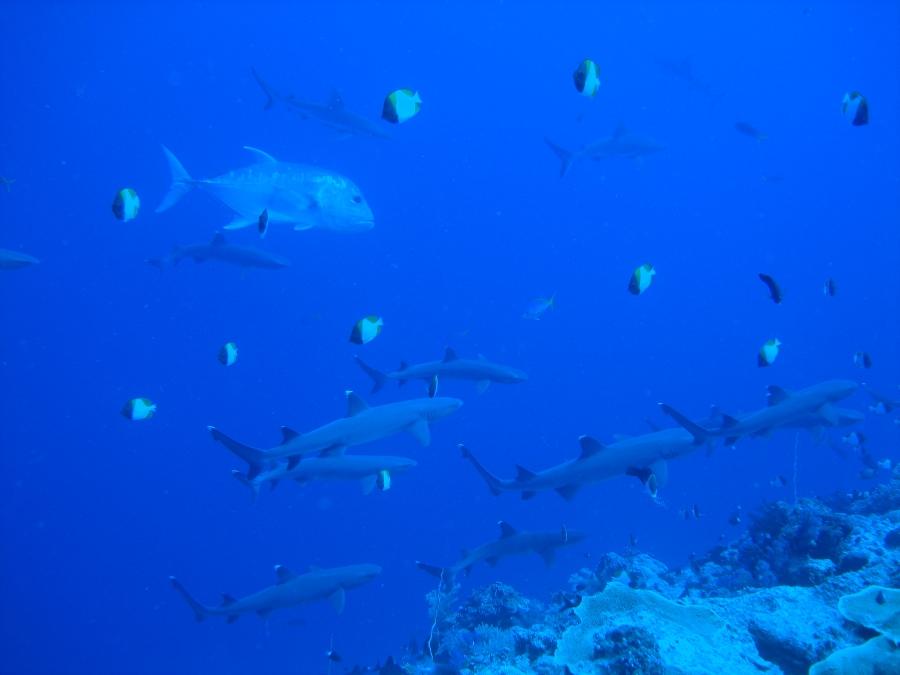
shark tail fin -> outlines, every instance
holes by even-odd
[[[659,405],[662,412],[673,419],[693,436],[695,445],[701,445],[708,442],[712,439],[713,435],[711,431],[701,426],[670,406],[664,403],[660,403]]]
[[[415,561],[418,568],[435,577],[441,579],[441,591],[449,590],[453,585],[456,572],[453,568],[447,568],[428,564],[421,561]]]
[[[223,445],[233,453],[248,463],[248,470],[245,477],[247,481],[251,481],[265,469],[269,463],[269,459],[264,451],[242,444],[226,435],[214,427],[207,427],[213,439]]]
[[[267,97],[266,102],[264,106],[264,110],[270,110],[279,98],[279,96],[275,90],[261,77],[255,69],[251,67],[251,72],[255,80]]]
[[[232,470],[232,475],[242,484],[251,489],[254,503],[260,492],[260,482],[249,478],[241,472],[237,470]]]
[[[545,142],[548,146],[557,156],[560,160],[560,177],[564,177],[568,171],[574,159],[574,153],[563,148],[552,141],[548,138],[544,138]]]
[[[387,380],[387,376],[382,372],[366,364],[359,356],[355,356],[354,359],[359,366],[373,381],[372,393],[379,391],[384,385]]]
[[[469,450],[461,443],[459,447],[462,457],[468,460],[485,481],[492,495],[497,496],[501,494],[502,490],[502,482],[485,468]]]
[[[175,204],[186,194],[193,188],[195,183],[178,159],[167,147],[163,146],[163,151],[165,155],[169,166],[171,177],[171,183],[168,191],[163,200],[156,209],[157,213],[165,211]]]
[[[170,575],[169,580],[171,585],[184,599],[194,612],[196,620],[200,622],[207,618],[211,614],[211,610],[194,599],[176,577]]]

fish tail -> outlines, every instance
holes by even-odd
[[[359,366],[373,381],[372,393],[379,391],[384,385],[387,380],[387,376],[382,372],[366,364],[359,356],[355,356],[355,361]]]
[[[452,588],[456,572],[454,568],[447,568],[433,565],[419,561],[414,562],[418,568],[435,577],[441,579],[441,591],[445,592]]]
[[[251,479],[238,470],[232,470],[232,475],[242,484],[251,489],[254,503],[259,494],[260,488],[259,481]]]
[[[560,160],[561,164],[560,169],[560,177],[565,176],[571,165],[574,159],[574,153],[565,149],[551,141],[549,138],[544,138],[545,142],[548,146],[557,156]]]
[[[484,479],[491,493],[496,496],[500,495],[503,487],[501,481],[486,469],[468,449],[463,444],[459,444],[459,448],[463,457],[472,463],[479,475]]]
[[[659,405],[662,412],[673,419],[693,436],[695,445],[701,445],[709,442],[714,437],[714,432],[701,426],[670,406],[664,403],[660,403]]]
[[[163,146],[163,150],[169,165],[171,177],[171,183],[168,191],[163,200],[156,209],[157,213],[165,211],[175,204],[194,187],[195,183],[176,156],[167,147]]]
[[[245,461],[248,465],[246,480],[251,481],[264,470],[270,462],[270,458],[267,456],[265,451],[261,450],[242,444],[226,435],[214,427],[208,427],[208,428],[214,440],[222,444],[233,453]]]
[[[263,110],[268,110],[272,108],[279,97],[277,93],[258,73],[255,68],[251,67],[251,72],[255,80],[267,97]]]
[[[211,613],[211,609],[195,600],[179,581],[174,576],[170,576],[169,579],[171,585],[184,599],[194,612],[196,620],[200,622],[207,618]]]

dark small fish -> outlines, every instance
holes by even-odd
[[[742,134],[752,138],[757,141],[761,142],[767,139],[767,135],[762,132],[750,124],[745,122],[737,122],[735,125],[735,129]]]
[[[869,369],[872,367],[872,360],[870,355],[866,352],[862,351],[859,351],[854,354],[853,360],[855,365],[862,368]]]
[[[267,232],[268,225],[269,219],[269,215],[266,207],[260,214],[258,220],[258,232],[261,238],[265,236]]]
[[[560,595],[561,606],[558,611],[561,612],[569,610],[579,606],[582,600],[582,596],[577,593],[564,593]]]
[[[826,296],[830,297],[834,297],[836,294],[836,283],[833,278],[828,278],[824,284],[823,291]]]
[[[781,304],[783,297],[780,287],[773,277],[764,273],[759,273],[759,278],[767,287],[771,298],[775,304]]]
[[[880,605],[884,605],[886,603],[886,599],[884,595],[883,591],[879,590],[875,598],[875,602]]]

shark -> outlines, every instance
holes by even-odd
[[[763,408],[740,417],[734,417],[723,413],[719,414],[719,425],[715,428],[709,428],[697,423],[665,403],[660,403],[660,409],[693,434],[725,438],[725,445],[733,445],[743,436],[765,436],[775,429],[789,427],[815,428],[842,426],[858,422],[860,418],[859,413],[838,408],[835,403],[853,394],[859,386],[856,382],[848,380],[828,380],[795,392],[771,384],[767,389],[767,407]]]
[[[171,253],[161,258],[148,258],[147,263],[159,268],[173,267],[186,257],[197,263],[213,260],[245,268],[274,269],[280,269],[290,265],[290,261],[284,258],[257,248],[230,244],[222,233],[216,233],[210,242],[206,244],[195,244],[174,247]]]
[[[545,138],[545,142],[560,160],[560,177],[565,176],[572,164],[585,159],[589,159],[598,161],[613,158],[637,159],[663,150],[664,146],[649,138],[629,133],[625,126],[619,125],[611,136],[589,144],[576,151],[570,151],[553,142],[549,138]]]
[[[20,252],[7,249],[0,249],[0,270],[13,270],[28,267],[39,264],[39,260],[27,254]]]
[[[507,366],[491,362],[481,355],[476,359],[459,358],[454,349],[447,347],[442,360],[410,365],[403,362],[396,371],[382,372],[366,364],[359,356],[355,357],[357,364],[373,381],[372,393],[379,391],[388,380],[395,380],[401,385],[410,380],[420,379],[429,382],[437,382],[436,378],[458,379],[476,381],[479,392],[484,392],[492,382],[503,383],[519,383],[527,380],[527,376],[523,371]]]
[[[681,428],[664,429],[632,437],[623,437],[606,446],[591,436],[584,435],[579,438],[580,453],[577,457],[541,471],[535,472],[518,465],[516,477],[511,479],[501,479],[490,473],[464,444],[459,446],[462,456],[471,463],[495,496],[505,492],[520,492],[523,500],[531,499],[539,492],[553,490],[566,500],[571,500],[583,486],[623,475],[638,478],[654,499],[668,480],[668,460],[688,454],[709,443],[713,436],[698,426],[693,433]]]
[[[239,443],[214,427],[208,428],[214,440],[221,443],[248,464],[247,479],[251,480],[280,460],[287,460],[288,469],[294,469],[305,455],[319,454],[325,456],[341,455],[347,447],[382,439],[402,431],[410,432],[424,447],[430,444],[430,432],[429,423],[452,414],[462,406],[462,400],[446,397],[412,399],[371,407],[353,391],[346,391],[347,413],[345,417],[337,419],[302,435],[288,427],[282,427],[282,443],[266,450],[259,449]]]
[[[301,100],[292,95],[284,95],[275,90],[270,84],[263,79],[255,69],[251,67],[251,73],[267,98],[263,110],[270,110],[278,103],[304,120],[313,120],[345,136],[356,136],[386,139],[391,137],[379,124],[348,111],[340,95],[335,91],[326,103],[321,103]]]
[[[460,560],[448,567],[440,567],[417,561],[416,564],[419,568],[451,585],[454,578],[461,572],[468,575],[472,567],[482,561],[493,567],[503,557],[533,553],[541,557],[547,565],[552,565],[556,550],[564,546],[575,544],[583,540],[587,536],[581,532],[571,531],[564,527],[557,531],[547,532],[537,532],[519,531],[507,522],[499,520],[500,534],[499,538],[470,550],[463,549]]]
[[[315,481],[352,480],[360,480],[364,494],[369,494],[377,487],[383,491],[389,489],[392,475],[415,467],[417,463],[410,458],[391,456],[336,455],[321,457],[309,457],[289,468],[286,463],[280,463],[249,480],[241,471],[233,470],[232,475],[253,491],[254,497],[258,495],[262,485],[269,484],[274,489],[281,480],[293,480],[301,484]]]
[[[175,577],[169,577],[171,585],[183,598],[194,612],[196,620],[200,622],[211,616],[225,616],[227,623],[233,623],[243,614],[254,613],[265,619],[276,609],[282,609],[329,598],[338,614],[344,610],[346,590],[361,586],[371,581],[381,573],[381,567],[373,564],[359,564],[327,569],[310,568],[309,573],[297,575],[283,565],[275,565],[276,584],[241,598],[235,598],[225,593],[219,606],[207,606],[198,602]]]
[[[244,146],[256,159],[253,164],[210,179],[193,179],[170,149],[162,147],[168,162],[172,181],[168,192],[155,211],[162,212],[172,207],[186,194],[196,188],[209,193],[236,213],[232,222],[225,226],[226,231],[253,226],[287,225],[296,230],[320,229],[346,233],[364,232],[375,226],[373,213],[359,188],[350,179],[331,171],[307,165],[282,162],[260,149]]]

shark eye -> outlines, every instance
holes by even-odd
[[[362,199],[361,196],[357,195],[352,196],[352,200],[353,202],[358,204],[361,203]]]

